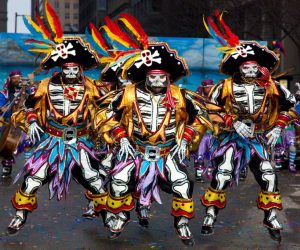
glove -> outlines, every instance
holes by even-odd
[[[40,141],[40,133],[44,133],[44,132],[41,128],[37,123],[38,122],[34,122],[30,124],[28,132],[28,136],[34,145],[37,141]],[[36,140],[37,139],[39,140]]]
[[[272,148],[274,147],[276,143],[282,132],[282,128],[278,126],[275,126],[272,130],[267,133],[266,136],[268,138],[267,145],[268,145]]]
[[[239,136],[241,136],[243,138],[248,138],[252,136],[252,132],[250,128],[244,123],[240,121],[235,121],[233,124],[234,129],[235,129]]]
[[[122,160],[122,159],[125,153],[125,156],[124,161],[126,161],[127,160],[129,155],[133,157],[134,159],[135,157],[135,151],[133,147],[131,145],[128,139],[126,138],[122,138],[120,141],[120,150],[118,154],[118,159],[121,160]]]
[[[177,153],[178,155],[179,161],[181,164],[186,157],[186,155],[188,143],[184,138],[183,140],[182,140],[180,145],[175,145],[171,150],[171,152],[173,152],[171,156],[172,159]]]

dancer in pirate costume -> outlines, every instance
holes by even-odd
[[[101,64],[107,64],[101,72],[98,84],[103,90],[103,86],[110,91],[106,91],[106,95],[96,102],[101,110],[102,109],[106,108],[112,99],[120,90],[122,88],[131,83],[121,77],[121,67],[128,58],[131,58],[132,53],[136,53],[138,48],[126,34],[122,33],[117,24],[108,17],[105,17],[106,24],[101,26],[98,30],[91,22],[86,30],[86,38],[94,50],[98,53]],[[101,164],[109,173],[116,159],[116,147],[107,144],[95,135],[93,138],[97,138],[94,142],[102,160]],[[87,211],[82,216],[89,219],[95,218],[98,214],[95,210],[95,206],[94,202],[90,197],[90,192],[88,190],[85,197],[89,200]],[[120,38],[120,34],[123,34]]]
[[[14,147],[8,147],[7,142],[11,125],[10,120],[12,113],[21,105],[22,86],[26,84],[22,80],[22,73],[18,70],[14,70],[10,72],[10,73],[4,85],[3,89],[0,93],[0,113],[1,135],[1,140],[0,155],[3,156],[2,165],[3,166],[2,173],[2,178],[10,178],[12,170],[12,166],[15,162],[15,154],[22,152],[26,145],[30,144],[25,138],[25,134],[20,131],[11,135],[15,137]]]
[[[29,50],[48,54],[39,65],[44,71],[56,67],[61,67],[61,72],[53,74],[52,77],[42,80],[36,88],[32,87],[28,89],[29,96],[25,103],[25,112],[16,115],[15,119],[28,126],[28,134],[35,145],[32,151],[32,155],[26,162],[22,172],[17,176],[16,180],[24,173],[26,173],[22,186],[12,199],[12,203],[16,210],[16,214],[8,227],[8,233],[13,234],[23,227],[27,218],[27,214],[37,208],[37,191],[44,184],[49,183],[50,199],[56,194],[59,201],[68,191],[70,182],[72,176],[87,189],[91,192],[91,197],[97,205],[95,209],[104,215],[105,211],[107,194],[103,187],[104,171],[99,171],[99,163],[93,147],[93,143],[87,134],[87,126],[94,116],[97,107],[94,101],[101,97],[94,83],[90,78],[83,76],[83,70],[98,66],[98,58],[96,53],[78,37],[64,37],[59,20],[52,8],[46,0],[45,9],[48,23],[54,36],[46,29],[39,16],[37,16],[38,25],[28,17],[24,17],[24,22],[35,38],[27,41],[33,47]]]
[[[110,224],[111,238],[118,237],[130,219],[130,212],[134,207],[133,191],[138,201],[138,213],[141,218],[147,220],[149,215],[149,209],[152,201],[162,202],[159,195],[159,187],[166,185],[169,192],[173,194],[172,208],[171,213],[174,217],[174,227],[185,245],[194,245],[188,222],[194,215],[194,204],[192,195],[193,183],[189,179],[183,162],[187,155],[189,146],[198,142],[206,130],[209,123],[202,115],[201,104],[192,99],[189,91],[181,89],[172,84],[189,73],[184,59],[178,56],[176,50],[171,50],[166,43],[148,42],[148,38],[137,21],[127,14],[122,14],[118,20],[120,27],[132,37],[139,47],[139,52],[125,62],[121,75],[135,84],[127,86],[114,97],[105,114],[101,112],[95,117],[95,127],[99,122],[99,134],[108,142],[118,146],[118,163],[113,169],[111,174],[110,191],[107,203],[107,219],[114,222]]]
[[[258,196],[257,203],[258,208],[264,210],[264,218],[263,223],[268,229],[271,237],[276,240],[281,241],[280,231],[282,228],[276,216],[276,209],[282,209],[281,196],[278,187],[278,181],[275,171],[270,162],[270,151],[274,146],[283,129],[297,117],[294,110],[295,97],[285,88],[272,80],[270,76],[277,68],[279,61],[275,54],[266,47],[261,45],[254,41],[240,42],[237,36],[232,33],[220,14],[216,11],[215,16],[207,19],[204,23],[209,33],[219,41],[225,54],[220,66],[220,71],[230,77],[219,82],[212,90],[210,97],[212,102],[224,107],[224,111],[219,114],[225,122],[219,128],[214,144],[215,151],[213,157],[216,167],[211,184],[201,200],[206,209],[206,213],[202,228],[202,234],[212,234],[218,211],[226,206],[227,202],[225,192],[226,188],[234,178],[238,179],[239,168],[247,162],[261,189]]]

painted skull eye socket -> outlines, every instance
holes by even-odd
[[[166,77],[166,75],[160,75],[160,79],[165,79]]]
[[[146,53],[144,52],[142,52],[142,56],[145,57],[146,55]]]
[[[149,78],[153,80],[157,78],[156,77],[155,75],[149,75]]]
[[[150,52],[148,50],[146,53],[146,56],[150,56]]]

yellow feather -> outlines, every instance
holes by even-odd
[[[126,61],[126,62],[123,67],[122,72],[122,78],[125,79],[126,79],[126,72],[128,68],[133,62],[141,57],[141,55],[139,54],[135,56],[134,56]]]
[[[30,24],[37,32],[41,33],[44,39],[48,39],[48,38],[47,36],[41,28],[28,16],[26,16],[27,19]]]
[[[99,61],[101,63],[105,64],[113,62],[115,60],[111,57],[101,57]]]
[[[211,36],[212,36],[209,30],[207,23],[206,23],[204,15],[203,16],[203,21],[205,28],[210,35]]]
[[[54,50],[52,48],[46,49],[39,48],[41,49],[35,48],[30,48],[32,49],[27,50],[31,52],[46,53],[50,53]]]

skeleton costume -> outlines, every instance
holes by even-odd
[[[131,41],[127,39],[118,39],[117,28],[118,28],[109,17],[105,17],[106,24],[97,29],[91,22],[86,30],[86,37],[88,42],[92,45],[93,49],[97,52],[100,59],[100,63],[107,65],[105,67],[101,72],[98,84],[102,89],[104,85],[107,90],[104,94],[106,95],[96,102],[100,109],[106,108],[112,99],[120,89],[131,83],[121,78],[121,67],[127,59],[131,57],[136,51]],[[93,137],[99,140],[94,140],[95,146],[101,159],[101,163],[107,172],[110,172],[112,166],[116,159],[116,147],[107,144],[96,135]],[[93,200],[91,199],[89,191],[86,192],[86,197],[89,201],[87,211],[82,216],[89,219],[95,218],[98,214],[94,208],[95,205]]]
[[[240,42],[224,22],[221,15],[216,13],[214,20],[228,32],[220,37],[221,31],[215,30],[217,26],[213,24],[213,18],[209,18],[206,27],[213,36],[217,36],[225,47],[220,48],[226,52],[220,66],[220,71],[232,77],[221,81],[214,88],[210,94],[211,101],[224,107],[223,111],[216,115],[215,121],[223,119],[223,124],[215,127],[217,136],[213,144],[215,150],[213,156],[216,167],[211,184],[206,193],[202,196],[201,201],[207,209],[202,228],[202,234],[212,234],[218,211],[224,208],[227,202],[225,192],[226,188],[234,178],[238,178],[239,168],[247,163],[261,188],[257,201],[257,207],[265,212],[264,224],[269,230],[270,236],[276,240],[281,241],[280,230],[281,226],[276,217],[276,209],[283,209],[275,171],[270,162],[270,149],[274,146],[283,129],[297,117],[293,108],[296,98],[285,88],[272,80],[270,75],[277,68],[279,61],[275,54],[266,47],[254,42]]]
[[[149,208],[152,201],[162,202],[159,195],[159,186],[173,195],[172,209],[171,213],[174,217],[174,224],[179,236],[185,244],[190,245],[194,244],[187,222],[194,216],[194,204],[192,195],[193,185],[188,176],[183,161],[186,156],[188,146],[199,141],[206,129],[207,121],[201,116],[202,111],[189,94],[191,92],[181,89],[171,83],[188,74],[188,70],[184,60],[178,56],[176,51],[170,49],[166,43],[149,43],[146,35],[132,18],[127,15],[122,15],[120,21],[127,29],[139,34],[138,40],[141,45],[140,53],[125,63],[122,74],[129,80],[136,84],[127,86],[115,96],[110,104],[106,113],[100,113],[96,116],[95,125],[99,127],[99,134],[109,142],[119,145],[119,162],[115,165],[111,174],[110,191],[107,203],[108,215],[114,222],[110,229],[112,238],[119,236],[130,218],[130,212],[134,207],[133,192],[138,201],[139,216],[148,218]]]
[[[28,133],[34,144],[30,157],[26,162],[23,169],[17,176],[16,181],[24,173],[26,173],[22,186],[11,200],[17,212],[8,227],[8,233],[12,234],[17,232],[26,223],[27,213],[37,208],[37,191],[44,184],[49,183],[50,199],[56,194],[59,201],[68,191],[70,182],[72,176],[82,185],[89,190],[91,194],[90,198],[97,204],[96,209],[104,215],[105,211],[107,194],[103,186],[103,179],[106,173],[100,170],[97,156],[93,148],[93,142],[88,136],[88,124],[93,118],[97,108],[95,102],[100,96],[94,82],[90,78],[83,76],[83,69],[95,67],[98,63],[98,56],[78,37],[64,37],[58,20],[52,8],[46,1],[45,8],[48,22],[55,36],[52,40],[48,29],[39,29],[34,38],[39,40],[29,39],[30,44],[35,46],[34,51],[47,53],[41,64],[41,69],[48,70],[56,66],[62,67],[62,71],[54,74],[49,78],[42,80],[37,87],[28,88],[28,98],[25,103],[25,110],[14,115],[15,123],[23,123],[23,126],[28,128]],[[27,16],[24,22],[30,30],[37,28],[36,24]],[[47,31],[49,34],[47,41],[44,36]],[[54,20],[56,25],[52,27]]]

